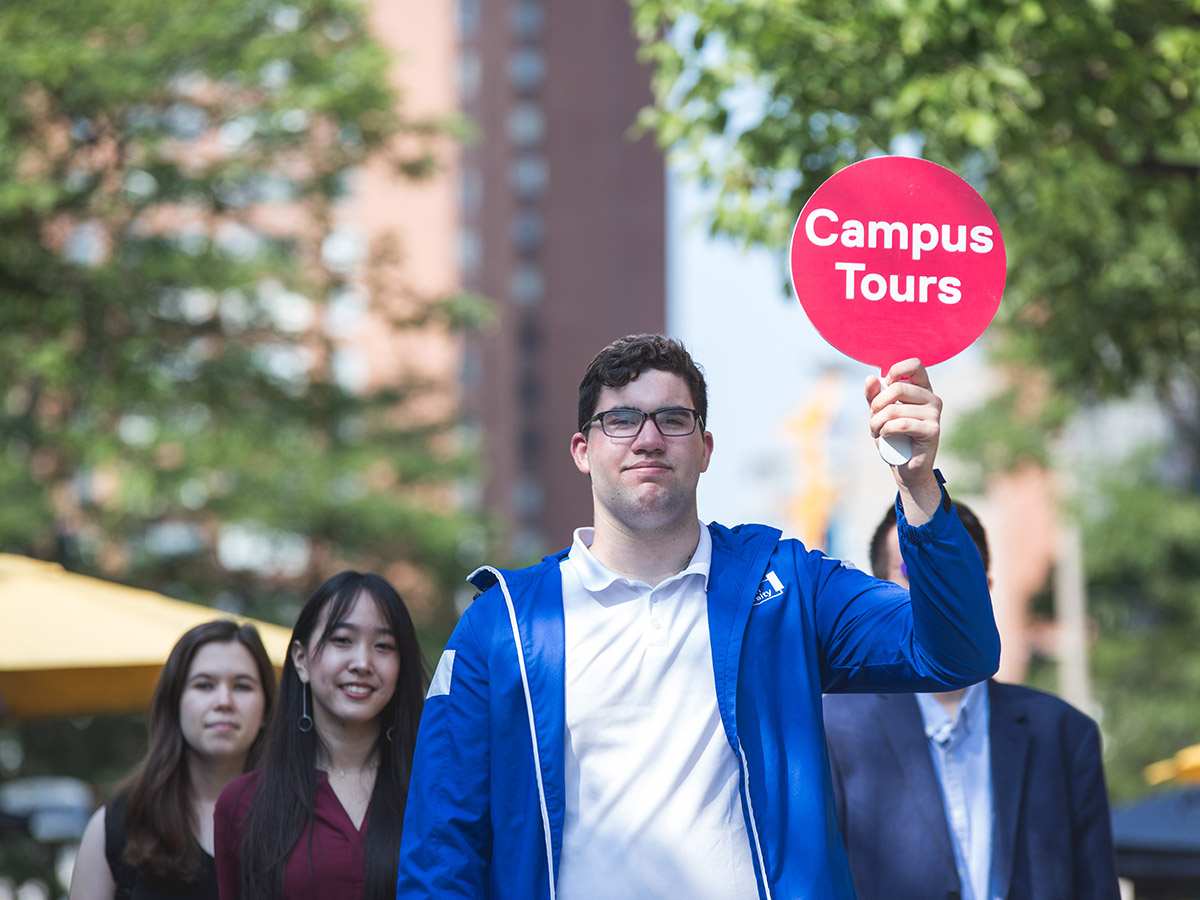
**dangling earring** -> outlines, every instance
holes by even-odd
[[[298,728],[300,732],[307,733],[312,730],[314,723],[312,717],[308,715],[306,702],[308,686],[307,682],[302,681],[301,701],[302,709],[301,714],[298,720]]]
[[[385,738],[387,742],[392,743],[393,739],[394,726],[389,726],[385,732]]]

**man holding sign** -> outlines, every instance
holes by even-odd
[[[594,524],[576,531],[572,547],[518,572],[481,568],[471,578],[482,593],[463,616],[438,664],[421,723],[404,828],[397,897],[612,900],[635,898],[852,900],[854,893],[833,807],[821,712],[822,692],[948,690],[982,680],[998,666],[999,643],[981,562],[934,470],[942,407],[920,362],[905,359],[866,383],[872,435],[908,434],[912,458],[894,468],[900,536],[912,593],[806,548],[768,525],[705,526],[698,518],[695,488],[713,453],[704,377],[682,345],[659,335],[634,335],[609,344],[589,365],[580,387],[578,429],[570,442],[575,464],[592,481]]]

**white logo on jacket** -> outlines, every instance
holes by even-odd
[[[774,571],[769,571],[762,582],[758,587],[753,605],[757,606],[764,602],[781,596],[784,592],[784,587],[781,581]]]

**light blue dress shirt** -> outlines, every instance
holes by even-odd
[[[993,802],[990,766],[989,717],[986,681],[967,687],[953,722],[933,694],[916,694],[934,766],[941,788],[944,809],[953,844],[963,900],[992,900],[991,867],[993,819]]]

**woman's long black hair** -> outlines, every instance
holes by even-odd
[[[313,593],[300,612],[291,639],[318,655],[338,622],[343,620],[363,592],[373,599],[391,629],[399,653],[400,669],[393,699],[379,714],[378,768],[371,800],[365,847],[366,866],[364,900],[392,900],[395,895],[400,840],[417,731],[428,682],[428,672],[412,620],[401,597],[386,580],[375,574],[344,571],[330,578]],[[314,820],[318,731],[300,732],[298,725],[305,686],[299,679],[290,652],[282,670],[278,704],[270,722],[256,795],[247,815],[241,850],[241,897],[245,900],[282,900],[284,875],[289,857]],[[313,635],[324,609],[329,608],[324,632]],[[311,701],[304,699],[311,716]]]

